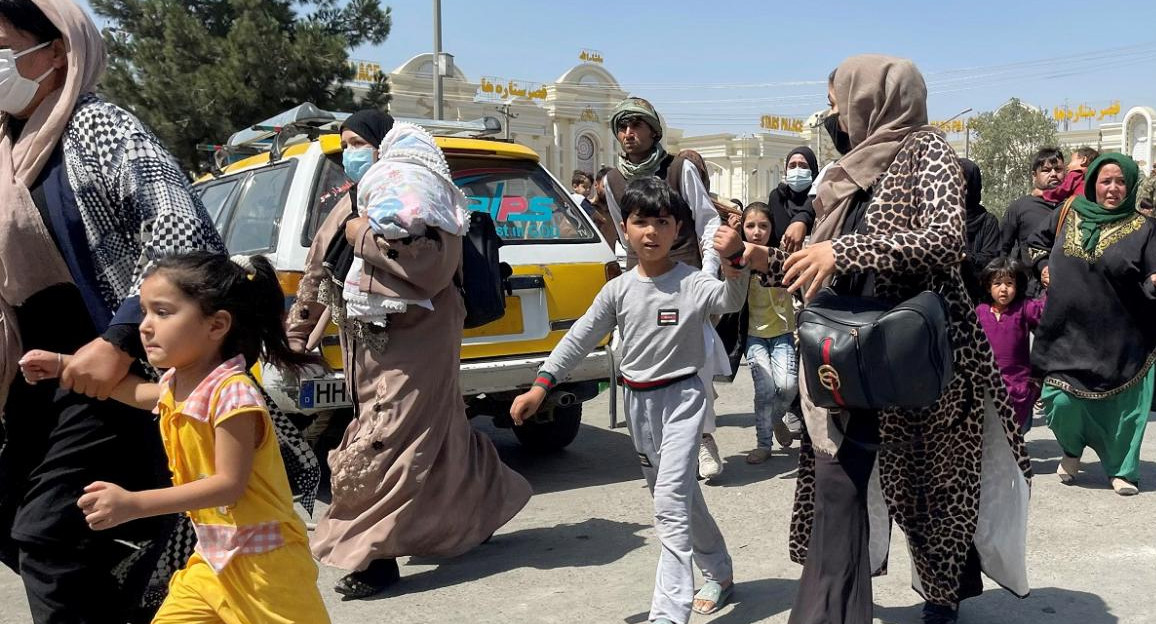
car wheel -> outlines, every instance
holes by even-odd
[[[582,403],[573,405],[552,407],[547,413],[540,412],[536,418],[512,429],[522,446],[536,452],[554,452],[566,447],[575,439],[580,429],[582,409]]]

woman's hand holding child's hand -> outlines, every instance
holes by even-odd
[[[535,386],[526,392],[516,397],[511,406],[510,411],[511,417],[516,425],[521,425],[530,417],[538,411],[546,397],[546,391],[541,387]]]
[[[134,494],[114,484],[96,481],[84,488],[85,494],[80,497],[77,504],[85,515],[85,519],[90,528],[94,530],[103,530],[111,528],[140,517],[135,501]]]
[[[42,350],[31,350],[20,359],[19,364],[26,382],[33,385],[39,381],[58,378],[66,365],[70,356],[65,356],[61,354]]]

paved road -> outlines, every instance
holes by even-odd
[[[658,547],[651,525],[651,505],[625,430],[608,428],[606,395],[586,405],[586,423],[577,441],[564,453],[543,458],[522,452],[509,431],[495,430],[479,419],[474,422],[493,436],[505,460],[531,480],[538,495],[491,542],[454,561],[402,560],[403,583],[390,595],[371,601],[343,602],[329,589],[341,574],[337,570],[322,569],[321,585],[335,623],[390,622],[429,624],[446,622],[567,624],[575,622],[640,624],[646,620]],[[1077,487],[1061,486],[1054,474],[1060,452],[1048,429],[1038,426],[1028,437],[1038,478],[1034,482],[1029,552],[1032,595],[1021,601],[988,582],[988,592],[963,604],[962,623],[1123,624],[1156,623],[1156,490],[1126,500],[1112,493],[1095,462]],[[733,386],[719,385],[720,439],[727,469],[716,485],[706,488],[707,501],[726,536],[735,561],[738,586],[734,604],[713,617],[697,617],[692,621],[722,624],[785,623],[801,569],[787,559],[786,539],[797,455],[778,452],[766,465],[748,466],[743,457],[754,441],[749,374],[744,369]],[[909,560],[899,530],[891,550],[891,575],[875,580],[876,621],[903,624],[919,622],[920,599],[909,587]],[[0,575],[0,624],[30,623],[19,578],[4,569]],[[1156,489],[1156,462],[1143,463],[1143,482]],[[1156,458],[1156,432],[1150,430],[1144,449],[1145,458]]]

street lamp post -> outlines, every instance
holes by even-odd
[[[939,124],[939,128],[945,128],[950,122],[963,115],[972,112],[973,108],[968,107]],[[965,158],[969,158],[970,142],[970,126],[965,124]]]
[[[440,66],[441,62],[441,4],[440,0],[433,0],[434,18],[434,32],[433,55],[434,59],[433,70],[433,78],[434,120],[443,120],[443,113],[442,72]]]

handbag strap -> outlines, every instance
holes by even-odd
[[[1054,235],[1057,239],[1074,202],[1077,197],[1073,196],[1067,199],[1061,206],[1058,220]]]

